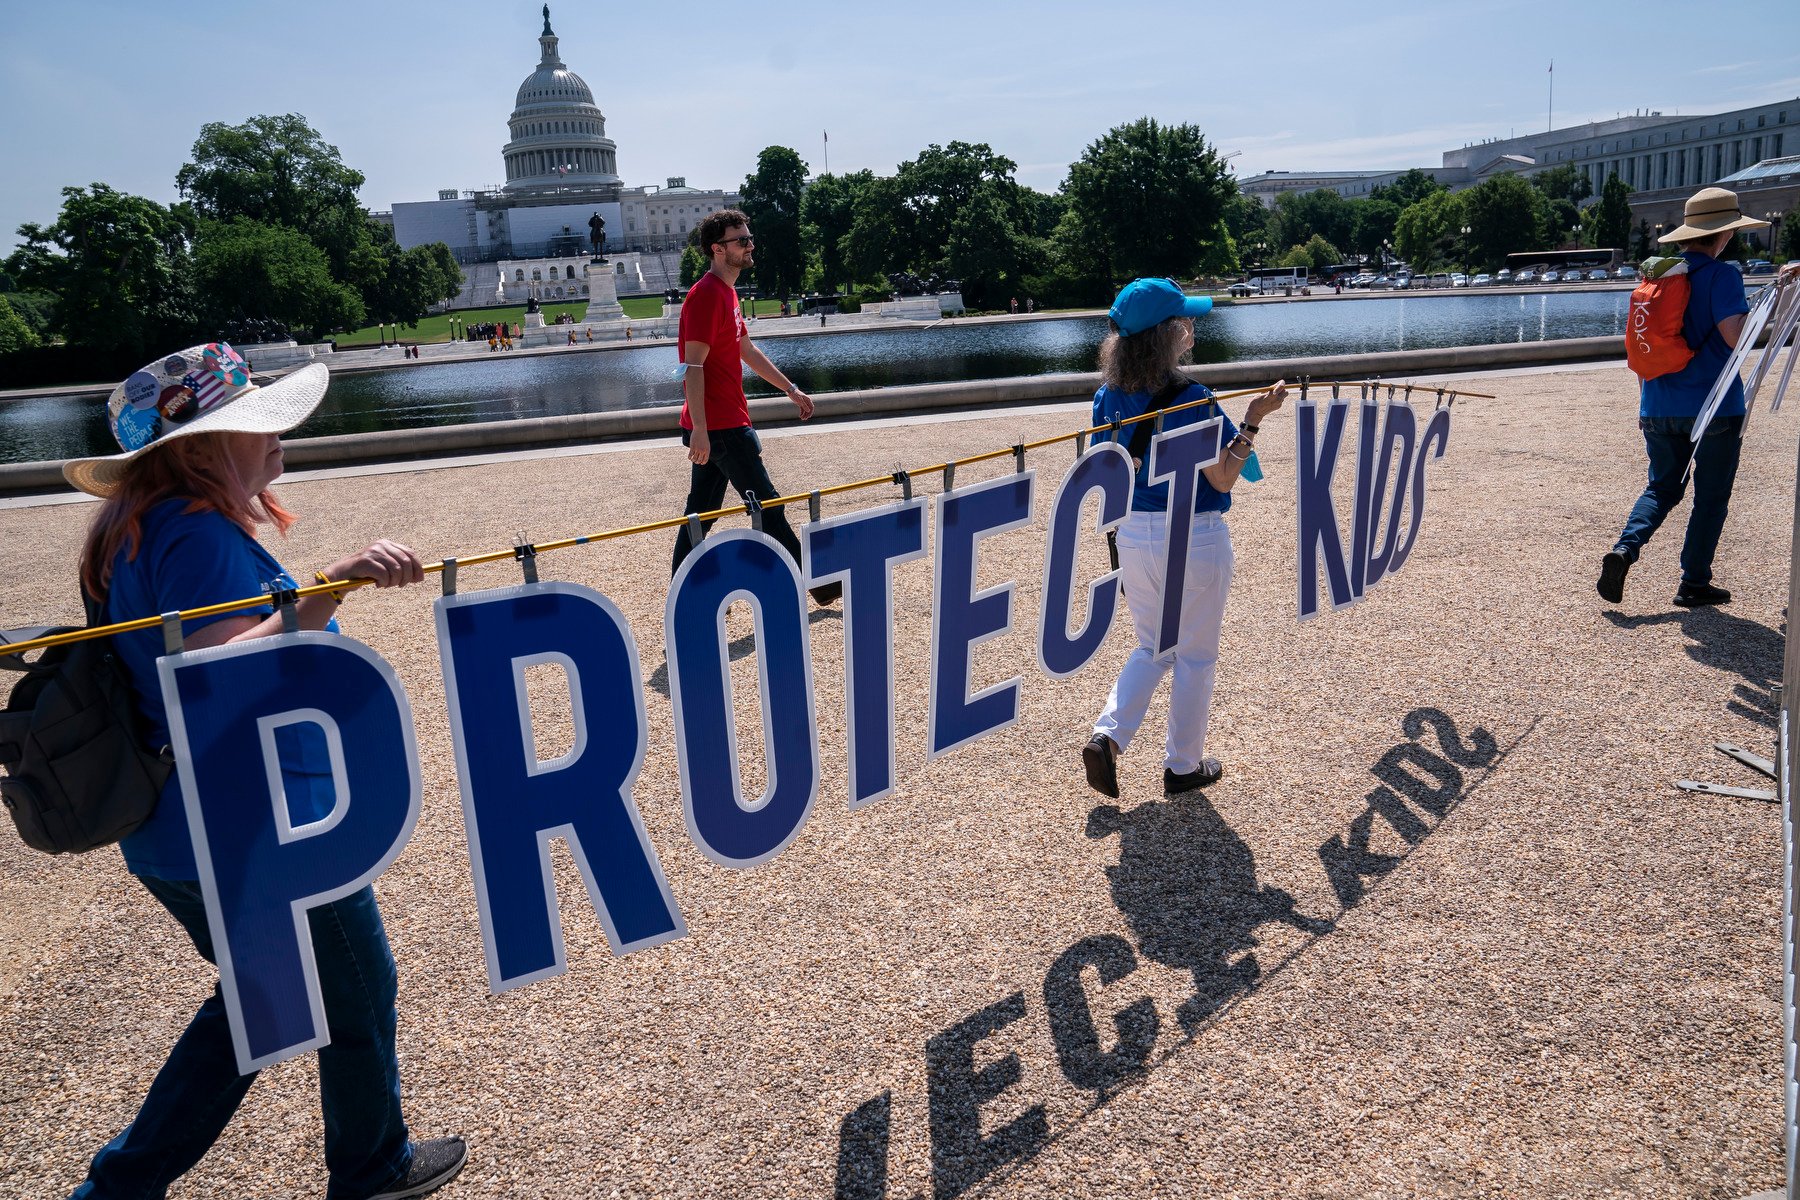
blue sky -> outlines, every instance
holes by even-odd
[[[1558,126],[1645,109],[1698,114],[1800,96],[1800,6],[1786,0],[1757,4],[1529,2],[1405,3],[1094,3],[919,0],[906,6],[796,0],[747,6],[564,2],[551,5],[564,60],[594,88],[629,185],[683,175],[695,186],[736,186],[767,144],[793,145],[817,172],[825,165],[820,132],[829,130],[831,169],[887,171],[931,142],[985,141],[1018,163],[1021,182],[1052,190],[1084,147],[1113,125],[1145,115],[1198,124],[1243,175],[1270,169],[1383,168],[1433,164],[1452,146],[1544,126],[1552,56]],[[499,152],[516,87],[536,63],[539,4],[530,0],[298,0],[117,2],[0,0],[0,112],[11,114],[0,129],[0,254],[13,248],[18,223],[54,219],[61,186],[99,181],[166,202],[201,124],[300,111],[368,180],[362,198],[373,209],[502,180]]]

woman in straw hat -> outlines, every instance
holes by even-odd
[[[1089,785],[1108,798],[1119,798],[1116,759],[1129,747],[1164,676],[1173,672],[1163,773],[1164,794],[1173,795],[1212,785],[1222,776],[1223,764],[1204,753],[1225,604],[1235,561],[1224,517],[1238,478],[1260,479],[1253,448],[1260,421],[1283,406],[1287,388],[1280,383],[1250,401],[1241,429],[1214,402],[1168,414],[1164,427],[1170,430],[1216,418],[1222,421],[1221,452],[1215,462],[1202,468],[1195,486],[1194,511],[1186,546],[1168,550],[1187,554],[1176,647],[1161,657],[1155,652],[1163,605],[1163,572],[1170,484],[1149,479],[1147,449],[1135,477],[1130,511],[1116,534],[1121,578],[1139,642],[1127,660],[1081,756]],[[1094,397],[1092,417],[1096,426],[1210,398],[1210,391],[1184,377],[1177,366],[1194,345],[1193,319],[1210,311],[1211,298],[1186,296],[1171,279],[1137,279],[1121,290],[1109,313],[1113,327],[1099,351],[1103,384]],[[1117,437],[1129,446],[1142,423],[1119,430]]]
[[[1694,356],[1682,370],[1641,381],[1639,422],[1649,458],[1648,484],[1632,508],[1614,548],[1604,556],[1596,591],[1611,604],[1622,601],[1625,577],[1648,541],[1683,497],[1690,455],[1693,463],[1694,498],[1680,558],[1681,582],[1672,603],[1683,608],[1729,603],[1730,591],[1713,585],[1713,561],[1727,513],[1738,463],[1746,405],[1742,382],[1736,378],[1696,449],[1691,438],[1696,418],[1738,341],[1749,306],[1741,274],[1718,258],[1740,230],[1766,227],[1768,223],[1743,215],[1735,192],[1711,186],[1693,195],[1684,206],[1684,223],[1658,240],[1678,246],[1691,285],[1681,333]]]
[[[295,582],[253,535],[260,524],[284,533],[295,519],[268,488],[284,467],[278,435],[305,420],[326,392],[327,369],[318,363],[261,386],[231,347],[217,342],[169,355],[135,373],[110,394],[106,411],[121,454],[70,461],[63,471],[73,486],[104,499],[90,526],[80,561],[82,585],[111,622],[256,595],[270,582],[293,588]],[[457,1174],[466,1155],[462,1138],[412,1142],[401,1109],[395,1041],[396,968],[372,890],[311,909],[308,919],[331,1042],[318,1051],[330,1200],[370,1200],[424,1195]],[[215,1142],[256,1076],[239,1074],[225,1008],[216,985],[173,1048],[131,1124],[96,1155],[74,1198],[159,1196]],[[120,843],[128,868],[183,927],[204,959],[215,960],[184,808],[173,776],[150,820]],[[278,737],[284,790],[290,806],[309,806],[318,820],[333,808],[330,765],[321,730],[295,725]],[[155,663],[162,650],[160,635],[146,630],[112,637],[152,738],[166,740],[168,728]],[[405,546],[384,539],[325,568],[320,580],[368,579],[380,587],[402,586],[423,579],[420,557]],[[282,620],[266,606],[186,622],[185,646],[197,649],[277,634]],[[320,593],[298,602],[301,627],[336,631],[337,595]]]

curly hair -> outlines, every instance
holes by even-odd
[[[713,247],[725,238],[730,229],[748,225],[749,217],[742,211],[733,207],[712,212],[697,226],[697,238],[702,254],[710,258]]]
[[[1184,356],[1183,334],[1191,328],[1191,319],[1182,317],[1172,317],[1151,328],[1132,335],[1122,335],[1115,324],[1099,347],[1098,361],[1103,382],[1110,387],[1130,393],[1155,393],[1167,381]]]

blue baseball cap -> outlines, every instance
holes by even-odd
[[[1212,305],[1211,297],[1187,297],[1171,278],[1140,278],[1126,285],[1117,296],[1109,312],[1111,320],[1123,335],[1130,336],[1152,328],[1173,317],[1198,317],[1210,312]]]

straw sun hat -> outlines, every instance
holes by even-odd
[[[1658,239],[1659,244],[1707,237],[1730,230],[1767,227],[1769,222],[1741,214],[1737,193],[1723,188],[1709,187],[1698,192],[1687,200],[1684,207],[1684,223]]]
[[[248,363],[225,342],[196,346],[161,358],[135,372],[110,393],[106,405],[108,426],[124,453],[66,461],[62,472],[71,486],[103,498],[116,490],[130,463],[145,453],[182,436],[215,432],[284,433],[304,421],[322,399],[328,383],[328,368],[316,362],[269,384],[253,383]]]

